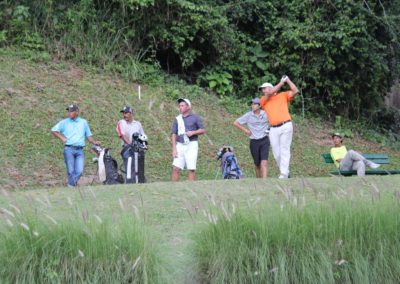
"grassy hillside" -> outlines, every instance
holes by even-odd
[[[150,148],[146,157],[146,175],[149,182],[166,181],[170,179],[171,165],[170,128],[173,118],[177,115],[176,98],[181,96],[191,98],[193,105],[193,110],[204,118],[207,132],[200,140],[200,153],[198,169],[198,179],[215,179],[219,164],[215,159],[216,150],[225,143],[234,146],[241,168],[249,178],[255,176],[248,148],[247,138],[231,125],[238,114],[228,113],[215,96],[206,93],[199,88],[185,85],[177,81],[169,84],[158,84],[150,86],[142,86],[141,99],[138,95],[138,85],[124,80],[118,77],[85,67],[80,67],[66,62],[50,61],[43,63],[33,63],[9,50],[0,50],[0,118],[1,122],[0,133],[0,188],[17,188],[59,186],[67,184],[61,143],[50,134],[51,127],[58,121],[66,116],[65,106],[72,102],[79,103],[81,110],[81,116],[88,120],[95,138],[101,141],[104,146],[112,148],[112,155],[121,163],[120,152],[120,142],[115,130],[116,124],[121,117],[119,111],[124,104],[132,105],[136,112],[135,118],[141,121],[149,138]],[[328,124],[294,117],[295,130],[291,168],[293,176],[327,176],[331,167],[324,164],[320,154],[329,150],[331,142],[329,135],[333,127]],[[366,152],[388,152],[393,160],[390,168],[400,168],[400,153],[382,147],[364,140],[355,135],[354,139],[346,141],[347,145]],[[81,184],[96,184],[96,166],[91,163],[92,154],[87,148],[85,172]],[[270,177],[277,177],[277,172],[270,152]],[[234,109],[239,113],[247,111],[248,106],[235,105]]]

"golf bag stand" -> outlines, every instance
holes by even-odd
[[[124,183],[123,176],[118,172],[118,168],[117,161],[111,156],[108,148],[102,148],[96,145],[91,148],[97,155],[98,170],[99,178],[100,182],[107,185],[116,184],[120,184]]]
[[[126,176],[126,183],[146,183],[145,172],[145,152],[147,149],[147,139],[144,135],[140,135],[137,133],[132,134],[132,143],[124,147],[122,154],[124,161]]]
[[[228,145],[225,145],[221,148],[220,148],[217,154],[217,160],[221,160],[221,163],[220,168],[221,166],[222,177],[225,179],[240,179],[244,177],[244,176],[238,165],[237,160],[233,151],[233,147],[232,147]]]

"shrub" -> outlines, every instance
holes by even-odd
[[[122,217],[116,221],[106,220],[108,221],[93,220],[86,223],[77,221],[59,224],[47,224],[43,220],[34,219],[26,224],[16,224],[11,228],[0,233],[0,282],[5,283],[164,283],[161,279],[161,266],[153,245],[142,224],[128,217]]]
[[[301,208],[292,206],[273,206],[257,211],[242,211],[235,213],[230,219],[220,215],[217,222],[208,225],[195,235],[194,254],[198,262],[200,272],[207,283],[340,283],[344,282],[365,283],[377,282],[388,283],[396,283],[400,281],[400,254],[398,250],[400,243],[400,228],[399,207],[395,202],[381,201],[374,204],[363,201],[343,201],[337,202],[328,202],[324,205],[309,205]]]

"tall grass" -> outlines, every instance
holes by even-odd
[[[127,217],[122,217],[117,220],[103,221],[99,218],[88,222],[72,221],[60,224],[47,224],[42,220],[37,219],[26,224],[22,223],[13,225],[10,229],[0,231],[0,283],[7,283],[156,283],[165,283],[163,266],[156,254],[155,248],[151,242],[148,234],[141,223]]]
[[[219,216],[218,221],[210,222],[196,236],[193,252],[204,282],[213,283],[340,283],[344,282],[361,283],[400,283],[400,207],[395,201],[382,200],[372,203],[361,199],[357,201],[332,201],[322,204],[315,203],[301,208],[294,206],[285,207],[271,204],[260,210],[240,210],[231,217]]]

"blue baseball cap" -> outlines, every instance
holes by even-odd
[[[129,106],[124,106],[122,110],[119,112],[124,113],[133,113],[133,109]]]
[[[259,104],[260,106],[260,100],[257,96],[255,99],[254,97],[251,101],[251,104]]]

